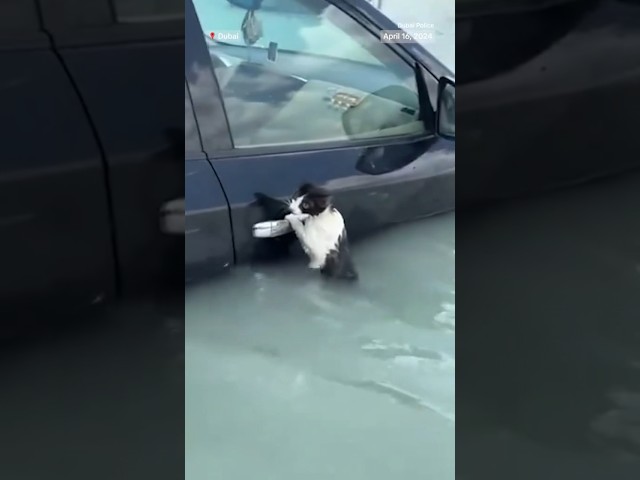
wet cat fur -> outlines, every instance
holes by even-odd
[[[310,259],[309,268],[318,269],[325,277],[350,280],[358,280],[358,275],[351,256],[344,220],[339,211],[333,206],[331,193],[325,189],[306,182],[294,194],[288,201],[284,202],[261,193],[255,194],[257,200],[271,219],[286,219],[290,223],[295,234],[290,234],[280,237],[280,245],[288,247],[293,239],[298,238],[303,249]]]

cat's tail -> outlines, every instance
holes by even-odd
[[[344,267],[340,272],[338,276],[341,279],[348,281],[352,281],[354,282],[359,280],[359,275],[357,271],[353,265],[349,262],[350,264]]]
[[[345,273],[344,273],[342,278],[348,281],[350,281],[354,282],[359,280],[359,274],[355,271],[349,271]]]

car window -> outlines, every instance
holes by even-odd
[[[180,19],[184,18],[184,4],[183,0],[111,0],[118,22],[125,23],[154,22]]]
[[[371,138],[427,134],[424,124],[420,121],[414,69],[394,52],[390,47],[348,15],[325,0],[288,0],[284,2],[263,1],[264,7],[254,12],[252,19],[245,7],[247,0],[193,0],[221,90],[235,148],[239,148],[346,141]],[[252,32],[242,29],[243,22],[256,26]]]

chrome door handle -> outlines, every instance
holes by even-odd
[[[252,233],[255,238],[272,238],[277,237],[283,235],[292,231],[290,224],[287,220],[277,220],[275,221],[269,221],[261,222],[254,224],[252,229]]]
[[[184,235],[186,230],[185,221],[185,198],[179,198],[167,202],[163,204],[160,210],[160,228],[163,233],[173,235]]]

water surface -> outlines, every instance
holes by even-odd
[[[185,378],[186,479],[190,480],[217,479],[349,479],[432,478],[441,480],[454,479],[455,353],[454,214],[447,214],[396,228],[353,247],[362,280],[356,285],[337,285],[323,281],[300,260],[258,268],[244,268],[186,293]]]

